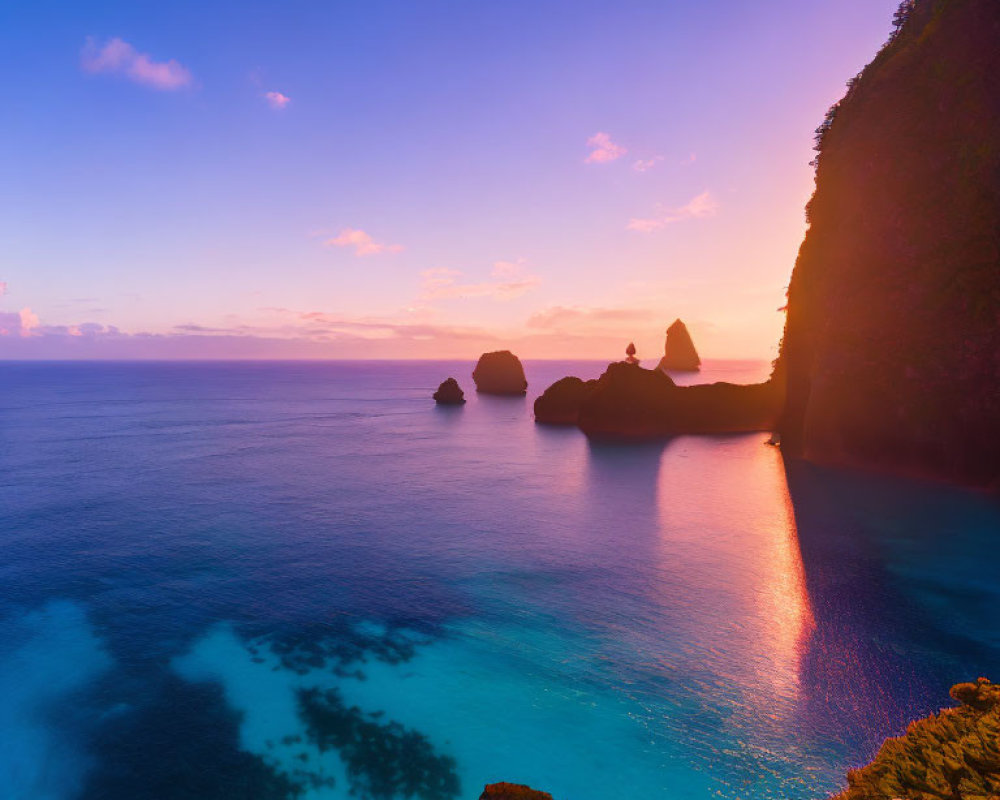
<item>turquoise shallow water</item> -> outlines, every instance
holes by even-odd
[[[645,445],[590,443],[575,430],[535,427],[529,409],[535,394],[562,374],[597,375],[601,364],[528,363],[528,399],[475,397],[467,364],[0,364],[0,586],[0,783],[12,798],[474,798],[488,780],[515,780],[548,789],[560,800],[624,797],[823,798],[887,736],[945,703],[951,682],[1000,672],[1000,577],[992,557],[1000,527],[1000,506],[975,492],[786,463],[763,435],[681,438]],[[471,401],[462,409],[436,409],[428,395],[449,374],[458,377]],[[760,364],[712,363],[700,379],[753,380],[767,370]]]

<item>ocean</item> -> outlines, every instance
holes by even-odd
[[[528,398],[476,396],[469,362],[3,363],[0,367],[0,793],[7,800],[127,800],[476,798],[488,781],[524,782],[564,800],[623,798],[803,800],[825,797],[909,720],[946,706],[951,683],[1000,673],[999,503],[986,495],[945,486],[785,462],[764,434],[676,438],[642,445],[590,441],[575,429],[535,426],[530,409],[535,396],[560,376],[597,377],[602,362],[527,362]],[[697,381],[764,378],[767,364],[710,361]],[[436,408],[429,395],[449,375],[459,379],[469,402],[462,408]]]

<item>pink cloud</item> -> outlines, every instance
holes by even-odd
[[[121,74],[136,83],[160,90],[168,91],[180,89],[191,84],[193,80],[192,73],[175,60],[155,62],[150,55],[138,52],[132,45],[117,37],[110,40],[102,47],[98,47],[93,38],[89,37],[81,55],[81,66],[85,71],[96,74],[100,73]]]
[[[0,281],[0,297],[4,296],[7,292],[7,283],[2,281]]]
[[[713,216],[717,213],[719,206],[708,190],[694,198],[682,207],[662,210],[657,216],[650,218],[632,218],[627,225],[627,229],[647,233],[661,229],[667,225],[691,219],[703,218]]]
[[[402,245],[378,243],[366,232],[359,229],[346,228],[341,230],[337,236],[326,240],[324,244],[328,246],[339,247],[353,247],[356,256],[366,256],[387,253],[397,253],[403,249]]]
[[[31,336],[34,329],[39,326],[39,319],[37,315],[32,312],[30,308],[26,307],[19,311],[20,335],[24,337]]]
[[[627,149],[617,144],[612,141],[609,134],[604,132],[598,132],[587,140],[587,145],[592,149],[585,160],[585,163],[606,163],[616,160],[627,153]]]
[[[462,271],[445,268],[433,268],[421,272],[422,287],[421,300],[486,297],[501,301],[517,298],[537,287],[542,280],[539,276],[528,273],[521,262],[497,261],[494,265],[490,276],[492,280],[472,283],[462,281]]]
[[[0,337],[19,337],[23,339],[34,339],[59,340],[67,337],[95,339],[94,338],[121,335],[116,326],[107,326],[97,323],[83,323],[75,325],[54,325],[42,324],[37,314],[28,306],[17,312],[0,312]]]
[[[291,102],[291,98],[278,91],[268,91],[263,95],[272,109],[279,110],[283,109]]]
[[[644,172],[654,168],[661,162],[663,161],[663,156],[659,155],[646,159],[638,159],[632,165],[634,170],[640,172]]]

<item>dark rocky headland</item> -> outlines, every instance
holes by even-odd
[[[919,0],[900,8],[895,36],[855,80],[817,133],[816,191],[806,210],[810,225],[792,273],[779,367],[787,376],[787,400],[780,428],[784,452],[820,462],[881,468],[929,475],[975,485],[996,485],[1000,477],[1000,3],[995,0]]]
[[[611,363],[598,380],[586,381],[571,377],[562,379],[551,386],[534,403],[536,422],[551,424],[575,424],[588,435],[625,438],[649,438],[691,433],[710,434],[771,430],[776,425],[782,407],[783,393],[779,384],[773,381],[744,386],[727,383],[706,384],[686,387],[677,386],[667,374],[659,369],[649,370],[627,362]]]

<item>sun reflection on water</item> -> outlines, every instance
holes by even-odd
[[[657,488],[661,566],[668,592],[662,601],[670,607],[687,592],[698,599],[700,627],[689,632],[687,640],[694,658],[741,690],[736,710],[757,719],[784,720],[794,715],[799,698],[802,659],[815,624],[809,598],[792,507],[779,452],[763,445],[763,435],[750,435],[721,440],[682,438],[664,451]],[[723,447],[730,451],[725,458],[700,458],[702,449]],[[684,624],[676,618],[676,608],[668,608],[673,624]]]

